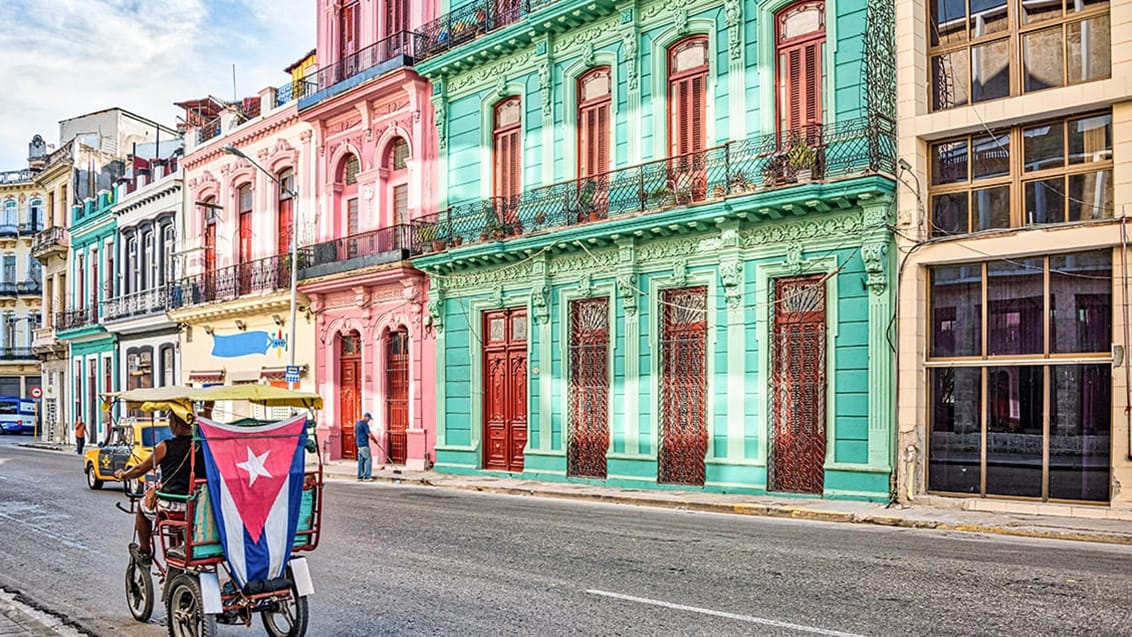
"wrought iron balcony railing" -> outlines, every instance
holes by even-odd
[[[167,299],[166,309],[173,310],[191,306],[227,301],[250,295],[270,293],[290,287],[291,265],[290,255],[276,255],[191,276],[170,284]]]
[[[17,283],[13,281],[12,282],[4,281],[0,283],[0,296],[5,297],[17,296]]]
[[[166,310],[169,292],[169,288],[165,286],[119,296],[104,301],[102,314],[105,321],[114,321],[161,313]]]
[[[12,184],[29,182],[33,181],[36,172],[28,169],[16,170],[0,172],[0,184]]]
[[[69,246],[69,236],[65,228],[60,226],[53,226],[45,229],[36,234],[32,246],[32,254],[37,257],[44,253],[56,248],[65,248]]]
[[[78,329],[90,326],[97,325],[99,320],[97,308],[93,307],[74,309],[56,313],[54,324],[56,331],[60,331]]]
[[[199,126],[197,132],[197,143],[200,144],[217,137],[222,133],[222,122],[220,117],[217,117]]]
[[[0,360],[29,360],[37,358],[30,347],[0,347]]]
[[[753,137],[697,152],[636,165],[593,176],[529,190],[510,198],[493,198],[456,205],[418,223],[419,233],[432,239],[420,243],[421,252],[433,252],[446,248],[653,211],[786,187],[813,180],[832,181],[871,173],[895,173],[895,142],[893,121],[875,116],[783,133]]]
[[[336,62],[318,70],[307,76],[306,81],[312,84],[314,93],[322,91],[380,65],[390,61],[399,61],[404,65],[412,64],[419,48],[418,44],[422,39],[421,35],[411,32],[405,31],[391,35]]]
[[[43,223],[41,221],[36,223],[28,222],[20,223],[18,227],[19,234],[23,236],[32,236],[43,230]]]
[[[311,278],[356,270],[367,267],[404,260],[420,252],[418,243],[419,235],[418,229],[409,224],[399,224],[301,248],[299,256],[301,267],[299,273],[300,278]]]
[[[421,26],[417,31],[422,37],[421,46],[418,50],[417,60],[424,60],[441,54],[484,35],[519,22],[531,13],[559,2],[561,0],[475,0]]]
[[[317,88],[315,83],[307,79],[302,79],[286,83],[278,87],[276,91],[276,101],[275,106],[280,107],[292,101],[300,99],[316,92]]]
[[[19,282],[17,285],[17,293],[20,295],[40,295],[42,291],[41,284],[39,280],[32,279]]]
[[[19,234],[19,226],[15,223],[0,223],[0,237],[17,237]]]

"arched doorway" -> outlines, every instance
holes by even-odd
[[[386,357],[385,366],[386,374],[385,393],[386,423],[389,439],[389,461],[394,464],[405,464],[407,457],[407,431],[409,423],[409,399],[408,395],[409,381],[409,340],[407,330],[402,328],[388,334],[386,341]]]
[[[356,459],[355,424],[362,416],[361,395],[361,336],[356,330],[341,336],[338,343],[339,372],[338,413],[340,418],[342,432],[341,443],[341,457],[348,459]]]

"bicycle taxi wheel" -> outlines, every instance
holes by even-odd
[[[139,622],[147,622],[152,614],[155,599],[152,575],[148,567],[140,564],[135,560],[131,559],[127,567],[125,575],[125,584],[127,604],[132,615]]]

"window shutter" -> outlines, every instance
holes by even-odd
[[[609,115],[610,107],[608,102],[598,107],[596,115],[598,119],[594,128],[593,135],[596,140],[596,155],[592,167],[591,174],[599,174],[608,171],[609,167],[609,147],[608,149],[610,128]]]
[[[246,212],[240,215],[239,241],[240,257],[241,261],[246,263],[251,260],[252,252],[252,213]]]
[[[703,124],[704,102],[706,83],[706,75],[689,78],[690,90],[689,102],[690,118],[690,137],[687,152],[695,153],[703,150],[705,133]]]
[[[796,48],[787,52],[788,65],[786,81],[787,85],[786,91],[787,95],[787,109],[786,128],[790,130],[796,129],[802,125],[801,111],[802,97],[804,90],[804,84],[802,80],[801,51]]]
[[[279,205],[277,225],[278,247],[277,254],[285,254],[290,252],[290,246],[291,236],[294,230],[293,227],[292,200],[290,198],[279,201]]]

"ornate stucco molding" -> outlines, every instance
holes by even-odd
[[[720,263],[719,270],[725,298],[728,309],[735,310],[742,308],[742,286],[743,264],[738,258],[728,258]]]

